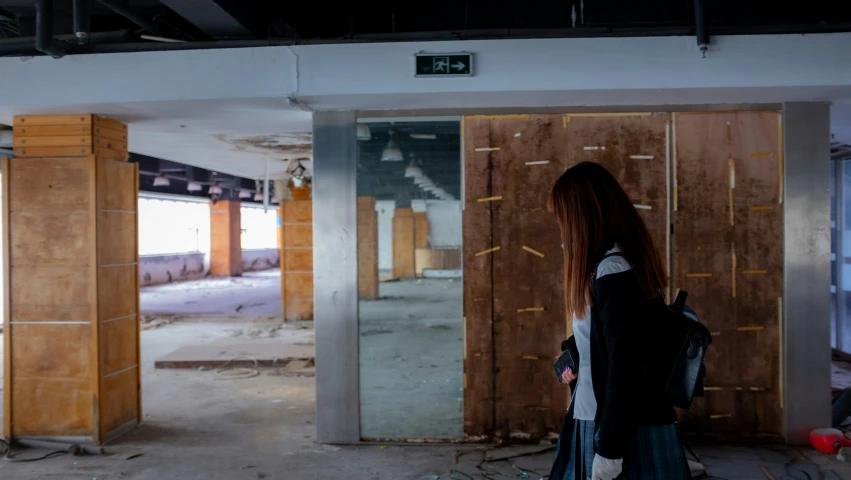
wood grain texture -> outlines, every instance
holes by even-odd
[[[284,225],[283,240],[285,245],[291,248],[312,248],[313,243],[312,224],[310,223],[295,223],[285,222]]]
[[[415,218],[413,210],[409,208],[397,208],[392,221],[393,241],[393,276],[397,278],[411,278],[415,277],[415,254],[414,250],[415,240]]]
[[[90,374],[89,349],[89,336],[92,325],[80,324],[13,324],[11,333],[15,341],[15,348],[12,358],[12,378],[88,379]]]
[[[493,257],[493,296],[495,396],[495,436],[507,437],[518,431],[539,439],[559,430],[566,409],[568,390],[553,380],[552,366],[553,358],[558,352],[566,331],[561,240],[555,220],[546,208],[548,195],[554,182],[563,171],[578,160],[570,157],[569,129],[565,129],[562,115],[531,115],[529,119],[491,119],[490,145],[501,149],[491,154],[493,195],[502,195],[505,200],[493,203],[493,244],[503,247]],[[546,258],[532,257],[521,249],[524,244],[543,254]],[[525,162],[548,160],[548,164],[528,166]],[[531,307],[543,308],[542,311],[517,313]]]
[[[10,246],[11,241],[10,230],[9,193],[10,162],[8,157],[2,156],[0,160],[0,182],[2,186],[0,193],[2,200],[0,204],[0,224],[2,228],[0,232],[3,236],[3,247],[0,251],[2,256],[3,274],[4,280],[0,286],[4,300],[2,312],[4,332],[11,332],[10,271]],[[12,348],[11,335],[8,333],[3,336],[4,347],[3,356],[3,421],[2,430],[4,438],[12,438],[11,426],[12,411],[11,384],[12,379],[11,368],[12,364],[11,357],[13,352]]]
[[[474,438],[493,435],[494,421],[493,319],[492,315],[493,299],[493,255],[475,256],[475,252],[492,248],[492,204],[477,203],[476,198],[494,196],[491,181],[492,154],[475,152],[475,148],[490,145],[490,120],[473,117],[465,117],[462,122],[465,202],[464,202],[462,234],[463,238],[463,294],[465,325],[464,381],[464,431],[466,436]]]
[[[415,222],[414,230],[415,234],[415,248],[426,248],[429,244],[429,224],[426,212],[414,212]]]
[[[9,207],[12,212],[25,210],[74,211],[88,212],[89,193],[89,168],[90,158],[86,157],[76,158],[49,158],[15,159],[11,160],[9,186],[10,203]]]
[[[101,210],[98,215],[98,261],[101,266],[132,263],[136,263],[136,213],[131,211],[107,211]]]
[[[378,248],[378,217],[375,208],[375,197],[358,197],[357,221],[358,225],[358,297],[373,299],[378,297],[379,293]]]
[[[778,437],[782,431],[782,414],[779,385],[780,363],[777,299],[783,296],[783,251],[782,246],[783,218],[782,206],[778,201],[778,112],[720,112],[710,114],[677,114],[676,127],[678,209],[674,214],[675,287],[689,292],[689,302],[710,330],[719,332],[707,354],[707,383],[721,387],[757,388],[762,390],[744,392],[710,391],[681,417],[684,431],[756,437]],[[687,274],[696,271],[712,273],[711,277],[698,278]],[[733,413],[729,418],[710,418],[722,410]],[[773,209],[751,209],[755,205],[774,205]],[[745,270],[766,272],[758,275],[743,274]]]
[[[15,127],[32,126],[34,125],[39,126],[71,125],[84,126],[91,126],[93,121],[93,115],[89,114],[69,114],[65,115],[19,115],[13,117],[13,123]]]
[[[51,146],[49,147],[15,147],[13,150],[16,158],[39,157],[78,157],[91,155],[94,150],[91,146]]]
[[[16,378],[12,380],[11,405],[12,433],[16,436],[91,436],[94,422],[92,404],[93,397],[88,379],[55,379],[33,378]]]
[[[14,146],[23,148],[30,147],[69,147],[90,146],[93,144],[92,137],[88,135],[72,135],[70,136],[49,136],[27,137],[16,136],[14,139]]]
[[[13,130],[13,134],[15,138],[28,137],[59,136],[88,135],[92,135],[92,128],[88,125],[80,124],[74,125],[49,125],[15,126]],[[126,133],[123,138],[126,140]]]
[[[126,264],[121,266],[100,267],[98,273],[98,317],[101,322],[112,319],[138,313],[136,303],[135,275],[138,267],[134,264]],[[131,348],[132,344],[126,347]]]
[[[98,184],[98,207],[102,210],[114,210],[128,212],[135,212],[137,208],[137,191],[130,185],[134,185],[138,164],[121,161],[99,158],[97,166]]]
[[[94,127],[98,127],[127,132],[128,128],[127,124],[120,121],[97,115],[92,115],[92,123]]]
[[[77,266],[82,267],[93,264],[89,252],[89,244],[94,239],[89,238],[89,231],[92,220],[88,212],[76,211],[20,211],[11,213],[11,223],[16,226],[9,231],[9,242],[11,267]]]
[[[104,377],[137,364],[137,350],[135,346],[138,342],[138,330],[137,326],[138,316],[134,315],[129,317],[103,323],[101,327],[100,349],[103,362],[101,373]]]
[[[285,321],[312,320],[314,311],[313,296],[313,258],[312,205],[309,188],[298,189],[300,200],[291,200],[283,202],[280,207],[281,217],[281,228],[280,237],[282,253],[281,260],[281,290],[282,314]]]
[[[103,435],[131,421],[138,421],[138,412],[137,408],[139,392],[137,386],[138,368],[133,368],[107,377],[103,380],[102,425]]]

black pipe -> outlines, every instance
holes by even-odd
[[[35,37],[14,37],[16,38],[0,39],[0,56],[19,55],[33,55],[39,53],[35,48]],[[127,42],[133,39],[129,31],[123,30],[122,31],[98,32],[90,34],[89,39],[92,42],[106,43],[117,42]],[[74,53],[73,44],[69,44],[77,39],[76,35],[72,34],[58,35],[54,37],[57,41],[66,43],[66,53]]]
[[[65,55],[65,51],[63,43],[53,38],[53,0],[36,0],[35,4],[36,10],[36,30],[35,47],[38,51],[46,54],[58,59]]]
[[[710,41],[706,26],[705,13],[704,0],[694,0],[695,31],[697,44],[704,58],[705,58]]]
[[[155,22],[146,18],[131,7],[121,0],[99,0],[101,4],[109,8],[118,14],[130,20],[151,33],[158,36],[165,36]]]
[[[80,45],[88,42],[91,31],[90,24],[90,14],[91,0],[73,0],[73,17],[74,31]]]

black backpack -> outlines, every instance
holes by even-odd
[[[706,351],[712,340],[710,332],[699,320],[695,312],[686,305],[687,292],[680,290],[674,302],[666,305],[663,293],[650,300],[655,325],[647,325],[648,338],[652,339],[652,346],[646,350],[654,353],[648,361],[649,382],[652,388],[659,388],[674,407],[687,409],[691,406],[693,399],[704,395],[705,357]],[[610,256],[623,256],[618,252],[607,254],[595,268],[592,280],[593,286],[599,264]]]

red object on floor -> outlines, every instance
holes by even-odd
[[[840,430],[832,428],[823,428],[812,430],[810,434],[810,441],[814,448],[824,453],[831,454],[836,454],[841,447],[851,447],[851,439],[847,438]]]

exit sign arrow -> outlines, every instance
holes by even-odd
[[[419,53],[415,55],[415,77],[450,77],[473,76],[473,53]]]

